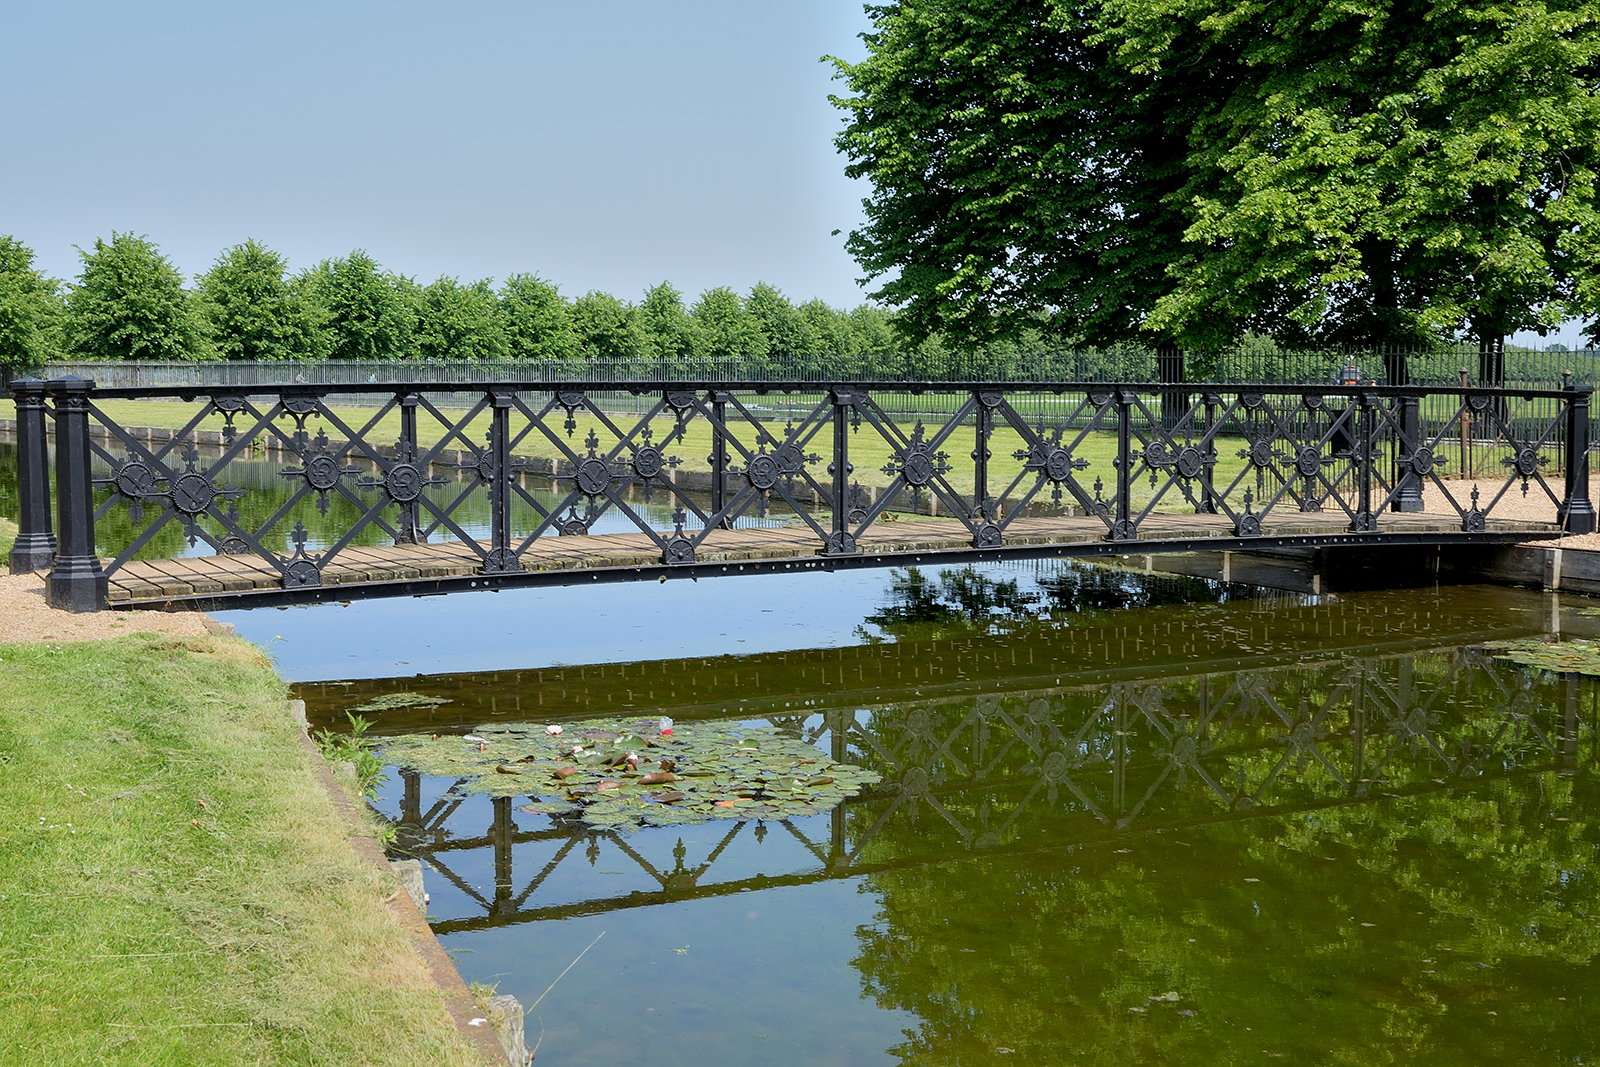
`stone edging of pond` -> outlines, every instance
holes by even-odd
[[[488,1062],[525,1067],[532,1057],[515,1062],[513,1050],[524,1049],[521,1006],[511,997],[496,997],[499,1018],[491,1021],[482,1010],[406,888],[399,889],[386,903],[426,965],[430,976],[444,997],[446,1007],[460,1033],[474,1045]],[[313,773],[327,795],[337,816],[347,826],[349,846],[360,858],[387,874],[399,875],[376,840],[368,832],[369,828],[349,790],[340,784],[333,769],[310,736],[304,701],[290,700],[289,709],[299,727],[300,741],[313,756]],[[506,1024],[501,1032],[497,1032],[496,1021]]]

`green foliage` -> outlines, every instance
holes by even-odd
[[[697,321],[689,315],[684,306],[681,293],[666,280],[647,290],[640,308],[643,323],[656,353],[660,358],[677,360],[696,357],[702,354],[702,340]]]
[[[573,326],[571,310],[555,286],[534,274],[518,273],[508,278],[501,291],[495,313],[509,358],[519,360],[543,360],[556,361],[570,359],[577,353],[579,342]]]
[[[609,294],[592,291],[572,303],[571,316],[580,351],[585,358],[622,360],[651,358],[656,353],[640,309]]]
[[[1021,0],[925,0],[874,7],[868,58],[857,64],[833,61],[852,95],[832,98],[849,118],[836,143],[851,161],[846,173],[872,182],[864,226],[850,234],[846,246],[879,285],[874,295],[901,309],[896,322],[913,340],[939,335],[959,345],[1021,336],[1028,330],[1047,329],[1052,336],[1100,345],[1134,334],[1160,289],[1165,267],[1177,257],[1184,221],[1167,197],[1178,185],[1188,110],[1180,94],[1131,91],[1130,79],[1113,76],[1105,47],[1085,43],[1091,28],[1076,9]]]
[[[336,734],[329,730],[319,730],[313,738],[326,759],[331,763],[349,762],[354,766],[357,784],[362,793],[370,799],[376,797],[376,790],[388,779],[383,770],[385,763],[376,753],[376,743],[365,735],[373,723],[360,715],[350,711],[347,716],[351,726],[349,734]]]
[[[663,733],[660,720],[594,720],[567,724],[554,736],[543,726],[518,723],[483,725],[467,736],[405,735],[384,739],[379,750],[383,761],[431,775],[456,779],[458,791],[505,797],[526,795],[532,802],[521,811],[574,818],[591,827],[686,825],[716,820],[774,819],[809,816],[827,811],[881,778],[877,773],[826,759],[804,740],[773,727],[724,722],[683,722]]]
[[[416,321],[415,303],[409,291],[415,284],[381,270],[378,264],[361,249],[344,258],[326,261],[304,273],[298,281],[298,286],[320,311],[327,358],[342,360],[395,360],[410,357]]]
[[[193,304],[204,340],[218,357],[229,360],[283,360],[316,358],[320,351],[316,310],[308,304],[304,292],[289,282],[286,261],[277,253],[251,239],[222,253],[207,273],[198,278]]]
[[[1085,7],[1006,0],[919,0],[876,7],[866,61],[834,64],[852,94],[835,100],[849,118],[836,143],[850,157],[849,174],[872,181],[866,224],[847,241],[910,337],[974,344],[1029,335],[1099,346],[1142,338],[1215,351],[1255,329],[1288,344],[1406,345],[1459,333],[1490,339],[1600,310],[1594,183],[1600,160],[1600,112],[1594,72],[1600,52],[1600,12],[1590,0],[1516,0],[1490,8],[1465,0],[1239,5],[1216,0],[1103,0]]]
[[[204,355],[180,273],[152,242],[143,236],[113,231],[110,243],[97,238],[91,250],[79,250],[83,266],[78,282],[72,286],[67,297],[68,348],[78,358],[98,360],[195,360]]]
[[[35,367],[58,354],[64,307],[57,283],[33,268],[33,251],[13,237],[0,234],[0,366]]]
[[[703,341],[706,354],[715,358],[762,359],[770,353],[770,343],[760,322],[731,288],[717,287],[704,292],[691,310]]]
[[[414,335],[415,347],[420,358],[435,360],[461,359],[474,360],[504,360],[509,350],[497,311],[497,297],[488,278],[465,286],[452,278],[442,277],[427,287],[417,291],[415,304],[417,320]]]

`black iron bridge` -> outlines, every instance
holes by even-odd
[[[1595,530],[1588,475],[1590,388],[1555,389],[1101,383],[731,383],[645,382],[191,386],[109,389],[74,378],[14,381],[21,530],[10,560],[14,572],[45,570],[49,603],[76,612],[115,607],[214,608],[558,584],[1028,558],[1353,546],[1500,544]],[[175,431],[139,411],[182,412]]]

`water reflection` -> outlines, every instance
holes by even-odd
[[[830,815],[773,824],[720,824],[695,856],[672,831],[604,832],[516,811],[513,800],[486,801],[404,770],[395,820],[399,848],[425,857],[462,895],[438,900],[435,925],[441,933],[933,865],[976,853],[1044,855],[1115,843],[1124,834],[1158,833],[1270,816],[1304,816],[1381,799],[1425,797],[1544,771],[1572,774],[1596,763],[1592,692],[1571,681],[1552,682],[1469,649],[1343,660],[1300,667],[1019,691],[766,718],[829,751],[833,758],[870,767],[884,776],[883,782]],[[602,853],[633,871],[625,893],[586,896],[558,872],[564,864],[594,864]],[[783,868],[767,860],[758,875],[718,862],[742,841],[777,830],[792,841]],[[481,893],[452,872],[459,856],[480,851],[495,869],[493,893]],[[482,832],[464,834],[447,828],[472,809],[489,816]]]

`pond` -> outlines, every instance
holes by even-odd
[[[1600,1053],[1600,1029],[1592,1026],[1600,939],[1596,691],[1586,683],[1497,660],[1484,642],[1550,633],[1600,634],[1600,620],[1548,594],[1477,586],[1311,597],[1077,565],[872,575],[877,586],[829,587],[836,624],[827,642],[728,647],[643,632],[588,660],[549,655],[538,642],[499,648],[497,670],[341,677],[301,667],[296,692],[324,727],[382,695],[415,694],[445,703],[372,713],[378,732],[439,734],[645,715],[774,727],[815,748],[817,758],[859,765],[882,778],[828,813],[653,827],[595,826],[528,809],[530,796],[489,798],[460,780],[391,767],[375,807],[396,826],[395,852],[425,860],[430,920],[465,976],[519,996],[541,1063],[802,1064],[1225,1063],[1283,1058],[1303,1062],[1588,1062]],[[788,588],[744,578],[714,628],[738,633],[782,599]],[[682,617],[684,601],[660,606],[684,630],[705,630],[706,619]],[[257,611],[249,627],[289,626],[298,616]]]
[[[1504,662],[1485,644],[1509,638],[1600,635],[1600,619],[1577,598],[1477,585],[1313,596],[1079,564],[1034,563],[947,571],[859,572],[504,593],[219,614],[271,652],[320,727],[344,729],[349,709],[415,693],[434,703],[370,713],[377,733],[457,737],[476,729],[645,717],[774,728],[828,760],[863,767],[878,779],[821,815],[736,817],[678,826],[595,826],[529,809],[531,796],[489,797],[460,780],[391,765],[374,806],[395,828],[393,854],[425,861],[430,921],[467,980],[493,984],[529,1005],[528,1038],[542,1064],[1090,1064],[1594,1062],[1600,918],[1597,692],[1588,681]],[[0,514],[15,511],[10,469],[0,444]]]

